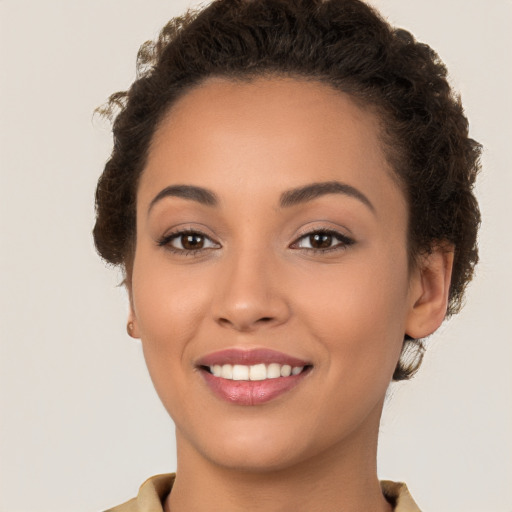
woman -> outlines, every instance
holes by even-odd
[[[197,510],[418,511],[404,484],[378,481],[376,467],[377,437],[385,394],[391,380],[407,380],[420,366],[423,348],[421,340],[435,331],[447,316],[457,312],[477,260],[476,237],[480,216],[472,190],[479,164],[480,145],[468,137],[467,121],[446,80],[446,70],[433,51],[402,30],[393,29],[360,0],[219,0],[201,10],[170,21],[156,43],[143,45],[139,54],[139,77],[128,92],[111,96],[108,113],[120,109],[114,123],[114,150],[98,183],[95,243],[102,258],[123,268],[130,301],[128,333],[141,340],[147,365],[158,395],[176,424],[178,473],[149,479],[134,499],[114,511],[160,510],[176,512]]]

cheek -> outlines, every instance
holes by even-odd
[[[194,370],[189,353],[201,327],[209,303],[208,286],[198,286],[193,274],[182,269],[172,272],[165,263],[157,264],[153,261],[147,265],[141,257],[139,266],[135,260],[132,288],[134,310],[147,368],[155,389],[164,406],[177,425],[181,424],[180,419],[194,417],[194,410],[188,410],[191,405],[182,399],[191,391],[187,386]]]
[[[403,339],[405,321],[407,313],[407,268],[405,259],[383,255],[370,261],[355,258],[335,266],[327,266],[308,278],[298,281],[294,295],[301,298],[296,301],[296,312],[305,329],[310,331],[320,343],[325,353],[325,358],[332,366],[332,371],[349,375],[356,373],[362,376],[371,372],[382,375],[384,382],[392,374],[399,356]]]
[[[149,265],[142,249],[135,259],[132,282],[133,307],[147,365],[155,386],[160,395],[173,386],[191,365],[187,363],[187,351],[196,338],[210,303],[209,286],[202,275],[202,279],[187,268],[170,269],[164,258],[153,258]]]
[[[311,418],[321,418],[321,425],[317,424],[326,438],[335,439],[340,436],[340,430],[346,434],[356,428],[371,411],[378,411],[392,378],[400,353],[403,340],[407,292],[407,276],[404,267],[391,265],[382,260],[374,265],[367,265],[363,262],[327,269],[308,280],[303,279],[293,293],[302,300],[295,302],[296,317],[300,323],[300,330],[307,333],[314,342],[315,350],[319,357],[318,374],[322,384],[316,388],[309,401]]]
[[[132,289],[134,310],[142,338],[152,339],[166,333],[165,337],[169,340],[176,336],[186,338],[192,335],[197,322],[191,321],[200,315],[208,301],[206,284],[203,276],[199,276],[189,267],[178,267],[174,269],[166,260],[165,256],[146,255],[143,247],[135,258],[132,281]]]

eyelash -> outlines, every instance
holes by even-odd
[[[172,246],[171,243],[172,241],[184,236],[189,235],[194,235],[198,236],[215,244],[220,245],[215,242],[214,243],[208,235],[198,230],[187,229],[189,230],[182,230],[171,233],[162,237],[157,243],[157,246],[164,247],[171,252],[183,256],[197,256],[200,252],[212,249],[213,247],[194,249],[186,250],[188,249],[180,249]]]
[[[306,252],[323,253],[344,250],[355,243],[354,240],[334,230],[326,229],[316,229],[302,235],[289,246],[292,248]],[[209,241],[214,244],[220,245],[215,242],[206,234],[198,230],[181,230],[164,236],[156,243],[160,247],[164,247],[171,252],[183,256],[198,256],[201,252],[213,249],[214,247],[205,247],[197,249],[180,249],[172,246],[171,242],[181,237],[188,235],[195,235]],[[298,243],[303,240],[315,235],[323,235],[330,236],[339,241],[334,246],[325,248],[311,248],[297,247]]]
[[[297,247],[297,250],[301,250],[309,252],[312,251],[316,253],[328,253],[328,252],[344,250],[355,243],[355,240],[344,235],[334,230],[328,229],[321,229],[316,229],[306,233],[300,236],[296,241],[291,244],[291,248],[292,247],[296,246],[300,241],[305,239],[310,238],[315,235],[323,235],[330,236],[334,239],[338,239],[338,243],[330,247],[324,248],[303,248]]]

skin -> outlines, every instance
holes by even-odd
[[[376,473],[377,436],[384,397],[398,359],[405,332],[416,339],[430,334],[440,325],[445,315],[452,260],[450,252],[436,250],[412,269],[408,267],[406,201],[380,146],[377,117],[342,94],[321,83],[266,77],[246,84],[213,78],[183,96],[157,128],[139,186],[137,201],[137,240],[129,289],[134,336],[141,338],[148,369],[161,400],[176,424],[178,459],[177,480],[165,506],[174,512],[214,510],[231,511],[388,511],[392,508],[382,495]],[[267,403],[255,406],[232,405],[213,395],[200,374],[195,361],[211,352],[229,348],[270,348],[312,362],[313,368],[296,388]],[[355,188],[371,203],[345,193],[328,193],[291,206],[279,206],[284,191],[316,183],[337,181]],[[218,196],[217,206],[206,205],[192,198],[169,196],[154,200],[164,188],[175,185],[189,185],[206,188]],[[204,233],[196,253],[187,252],[180,235],[160,246],[161,239],[182,229]],[[340,233],[325,241],[331,250],[322,253],[308,235],[322,228]]]

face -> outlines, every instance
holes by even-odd
[[[383,398],[395,368],[414,303],[414,272],[409,272],[406,247],[407,211],[404,197],[384,156],[379,139],[377,118],[369,111],[359,108],[349,97],[322,84],[288,79],[261,79],[247,84],[212,79],[182,97],[156,131],[137,196],[137,237],[131,284],[131,318],[142,341],[145,358],[158,395],[177,426],[178,450],[226,467],[254,470],[283,468],[364,443],[375,443]]]

